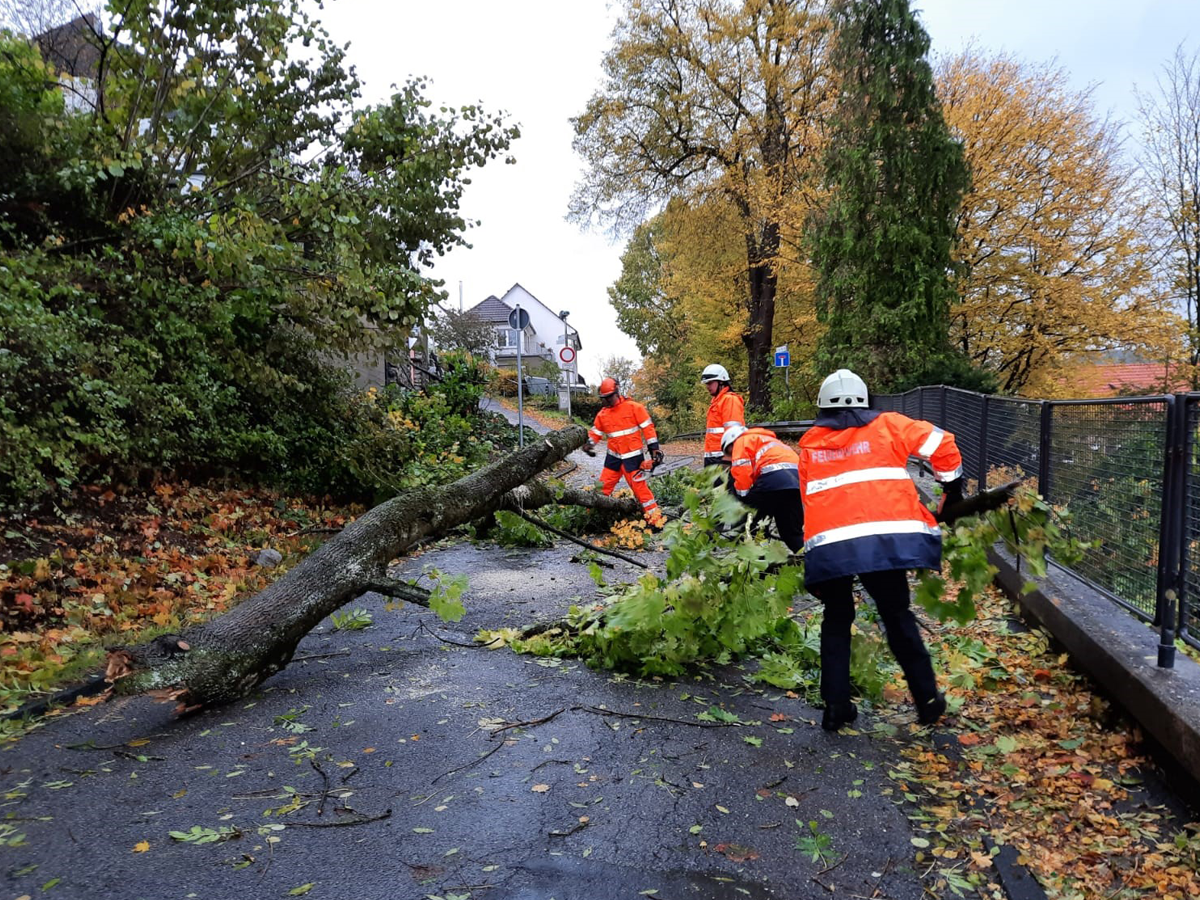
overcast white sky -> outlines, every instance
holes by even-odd
[[[483,223],[468,234],[472,249],[459,248],[438,262],[432,273],[445,281],[452,306],[457,307],[460,280],[466,308],[519,282],[553,310],[568,309],[583,341],[579,370],[594,385],[600,360],[613,354],[639,358],[633,341],[618,331],[605,290],[619,274],[622,243],[600,233],[584,233],[564,219],[568,199],[581,167],[571,148],[570,117],[579,113],[601,81],[600,61],[608,44],[616,8],[603,0],[391,0],[341,0],[327,5],[321,16],[337,41],[351,41],[350,60],[358,69],[368,101],[382,100],[411,74],[432,78],[431,99],[453,105],[479,101],[489,110],[506,110],[521,127],[522,137],[514,144],[515,166],[494,163],[476,173],[464,196],[463,214]],[[1056,58],[1079,88],[1093,83],[1098,108],[1126,121],[1133,116],[1132,86],[1152,87],[1157,70],[1183,40],[1193,49],[1200,41],[1200,0],[915,0],[937,53],[955,53],[972,39],[982,48],[1007,50],[1034,62]]]

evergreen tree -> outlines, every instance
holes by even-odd
[[[949,308],[954,299],[951,265],[956,213],[970,180],[961,146],[951,137],[943,118],[927,56],[930,40],[906,0],[845,0],[836,11],[838,31],[831,62],[840,87],[824,163],[829,206],[811,222],[814,261],[819,272],[817,318],[826,328],[816,355],[819,375],[846,366],[864,377],[873,391],[891,391],[930,381],[969,382],[970,367],[952,353],[948,339]]]

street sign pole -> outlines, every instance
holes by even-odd
[[[568,423],[571,421],[571,398],[572,374],[572,364],[568,362],[564,368],[564,377],[566,384]],[[566,320],[568,313],[564,311],[560,313],[564,326],[564,349],[568,347],[569,334]]]
[[[774,356],[774,363],[776,368],[783,368],[785,375],[785,386],[788,394],[789,402],[791,398],[790,387],[790,354],[787,343],[776,348]]]
[[[518,409],[518,448],[524,448],[523,423],[523,395],[522,372],[522,355],[521,351],[523,340],[523,329],[518,327],[517,334],[517,363]],[[521,324],[521,308],[518,303],[515,310],[518,326]]]

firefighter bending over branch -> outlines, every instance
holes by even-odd
[[[723,458],[723,437],[728,429],[735,425],[745,426],[743,398],[731,391],[729,372],[720,364],[711,364],[702,371],[701,379],[712,397],[707,413],[703,460],[704,465],[722,464]]]
[[[911,419],[901,414],[868,409],[867,385],[857,374],[842,368],[827,377],[818,392],[818,417],[799,443],[799,480],[804,509],[806,587],[825,605],[821,636],[821,693],[824,704],[822,727],[833,731],[856,720],[857,709],[850,696],[851,627],[855,616],[852,584],[856,575],[877,606],[890,648],[904,674],[921,724],[935,724],[946,711],[946,701],[938,689],[931,660],[911,608],[906,572],[910,569],[941,569],[941,529],[920,498],[906,467],[910,455],[929,462],[936,480],[944,486],[943,505],[962,502],[962,460],[953,435],[929,422]]]
[[[601,381],[599,390],[602,406],[596,417],[583,450],[590,455],[595,456],[595,445],[603,440],[607,440],[607,452],[601,476],[602,492],[610,496],[623,474],[636,499],[641,503],[645,519],[656,528],[662,526],[663,518],[656,501],[646,482],[651,469],[662,462],[664,455],[660,449],[656,429],[646,408],[641,404],[620,394],[618,382],[610,376]],[[652,461],[645,461],[643,451],[643,435]]]
[[[761,515],[774,519],[781,538],[794,554],[803,548],[803,516],[799,487],[797,454],[780,441],[774,432],[758,427],[750,428],[734,423],[725,428],[722,439],[723,461],[730,465],[731,473],[730,487],[741,501]]]

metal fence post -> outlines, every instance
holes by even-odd
[[[936,424],[943,428],[947,428],[947,394],[949,389],[943,385],[939,387],[940,393],[940,420]]]
[[[987,490],[988,468],[988,441],[989,395],[984,394],[982,402],[982,409],[980,419],[979,462],[979,478],[978,491]]]
[[[1166,668],[1173,668],[1175,652],[1174,641],[1183,611],[1181,556],[1184,539],[1186,446],[1187,442],[1187,405],[1181,397],[1166,395],[1166,436],[1163,469],[1163,491],[1159,532],[1159,553],[1155,605],[1155,622],[1161,629],[1158,650],[1158,666]]]
[[[1038,484],[1038,493],[1049,503],[1049,494],[1051,471],[1052,423],[1053,405],[1052,401],[1041,401],[1039,437]]]
[[[1197,599],[1189,595],[1187,574],[1190,570],[1188,518],[1189,500],[1195,487],[1192,482],[1192,460],[1197,451],[1194,442],[1196,432],[1190,415],[1194,403],[1200,402],[1200,397],[1182,395],[1177,398],[1177,420],[1180,426],[1181,446],[1180,460],[1177,475],[1179,488],[1176,492],[1180,499],[1180,514],[1176,539],[1179,593],[1180,637],[1189,634],[1188,622],[1193,617],[1190,613]]]

